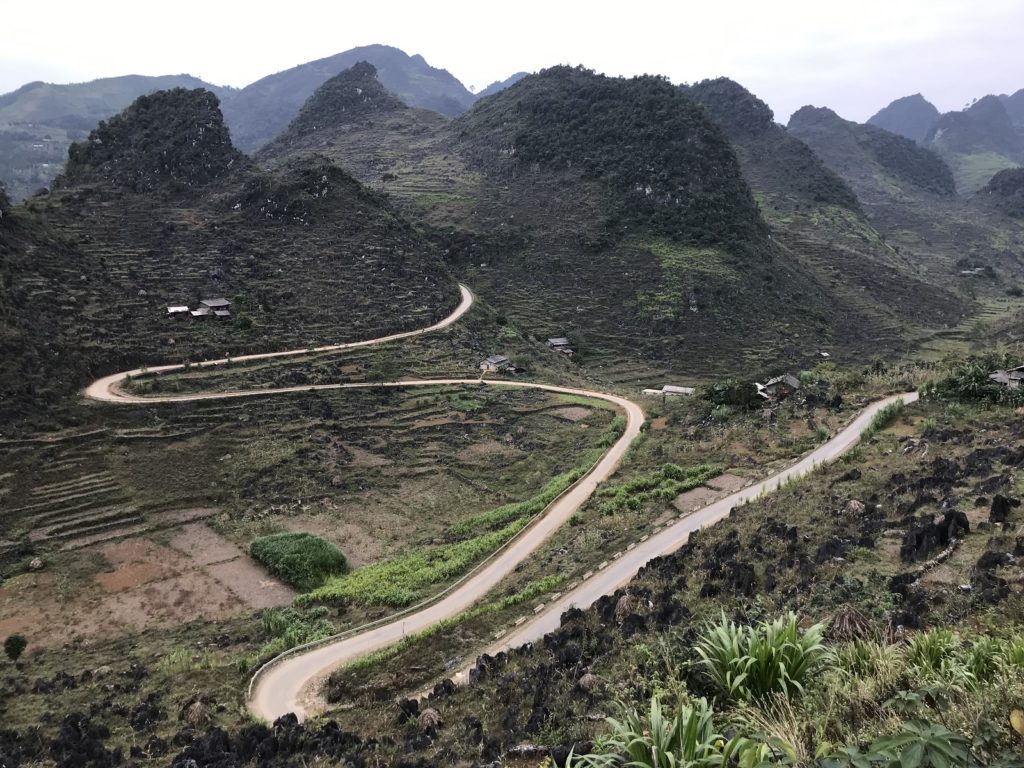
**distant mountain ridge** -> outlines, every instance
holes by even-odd
[[[374,65],[385,88],[410,106],[424,108],[451,117],[461,113],[481,97],[494,93],[521,79],[523,72],[489,86],[477,96],[446,70],[430,66],[421,55],[410,56],[396,48],[379,44],[356,48],[267,76],[241,89],[215,86],[191,75],[148,76],[130,75],[65,85],[33,82],[0,96],[0,177],[13,199],[19,200],[50,184],[62,168],[70,143],[84,138],[101,121],[118,113],[140,96],[172,88],[205,89],[217,95],[236,147],[250,153],[284,130],[319,85],[362,60]]]
[[[411,56],[396,48],[383,45],[371,45],[359,47],[325,58],[303,64],[263,78],[245,87],[224,106],[224,114],[237,147],[247,152],[254,151],[285,129],[309,97],[326,81],[362,61],[373,65],[383,86],[408,105],[425,108],[450,116],[460,114],[475,101],[474,95],[458,80],[446,70],[432,67],[419,55]]]
[[[867,123],[918,142],[923,142],[930,132],[940,116],[939,110],[919,93],[913,95],[897,99],[868,119]]]

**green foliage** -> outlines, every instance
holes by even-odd
[[[921,390],[922,397],[931,400],[950,400],[962,402],[987,402],[997,404],[1018,405],[1024,402],[1024,390],[1012,390],[991,380],[988,376],[999,366],[1008,366],[1008,361],[991,356],[984,358],[974,358],[961,364],[949,375],[936,381],[927,383]]]
[[[464,137],[477,137],[481,162],[494,163],[494,146],[515,147],[508,161],[508,173],[521,164],[537,164],[551,170],[578,169],[607,188],[615,206],[608,227],[614,233],[638,224],[678,242],[696,245],[720,245],[735,254],[757,253],[763,248],[767,233],[726,137],[699,107],[666,79],[647,75],[628,79],[606,77],[582,68],[560,66],[544,70],[475,105],[454,124]]]
[[[720,768],[752,746],[748,740],[736,736],[728,740],[714,728],[714,711],[704,698],[681,705],[667,718],[657,697],[652,697],[647,721],[634,709],[627,711],[622,720],[608,719],[612,733],[600,741],[594,754],[570,758],[566,766],[587,766],[591,768],[626,766],[641,768]]]
[[[700,657],[699,665],[717,688],[728,699],[744,701],[761,699],[771,694],[781,694],[787,698],[792,698],[802,693],[811,676],[826,664],[827,654],[823,642],[824,624],[816,624],[803,633],[798,629],[796,616],[791,614],[787,617],[764,622],[756,626],[743,626],[726,620],[724,614],[717,624],[708,625],[694,649]]]
[[[649,500],[671,501],[681,493],[696,487],[723,472],[722,466],[702,464],[684,469],[674,464],[665,464],[662,469],[648,476],[636,478],[620,485],[601,487],[596,496],[606,499],[599,507],[604,514],[613,514],[626,509],[636,510]]]
[[[330,577],[343,574],[348,570],[346,558],[334,545],[315,535],[303,532],[285,532],[255,539],[250,546],[250,553],[274,575],[301,591],[307,591],[319,587]]]
[[[261,614],[261,623],[263,630],[270,638],[255,655],[243,660],[242,665],[245,669],[250,669],[259,663],[282,653],[294,647],[330,637],[336,633],[336,629],[327,617],[330,610],[324,606],[317,606],[304,612],[290,607],[266,609]]]
[[[19,634],[12,634],[5,639],[4,644],[4,651],[6,656],[12,661],[17,661],[20,657],[28,644],[26,638]]]
[[[203,89],[177,88],[140,97],[122,113],[99,123],[86,141],[72,144],[69,150],[66,171],[69,178],[79,180],[98,175],[118,185],[141,191],[168,188],[180,191],[203,186],[225,175],[233,168],[241,168],[246,158],[232,146],[228,129],[223,121],[217,96]]]
[[[367,565],[344,576],[330,578],[323,586],[296,599],[300,605],[318,602],[334,602],[351,600],[357,603],[398,607],[409,605],[421,597],[425,588],[459,576],[475,563],[493,552],[520,531],[527,523],[527,519],[518,519],[497,531],[462,541],[428,549],[417,549],[383,562]]]
[[[950,731],[941,725],[917,720],[905,722],[899,733],[876,740],[871,747],[871,752],[880,756],[893,768],[950,768],[967,765],[969,754],[969,744],[965,738]]]
[[[585,465],[557,476],[548,482],[537,495],[524,501],[507,504],[490,511],[470,517],[452,526],[447,533],[454,537],[460,537],[514,521],[531,518],[542,511],[553,501],[588,471],[593,461],[589,459]]]
[[[902,412],[904,408],[904,404],[902,400],[897,400],[883,408],[877,412],[861,435],[860,440],[861,443],[867,443],[880,431],[884,429],[892,423]]]
[[[711,385],[704,393],[704,397],[714,404],[734,406],[749,410],[753,410],[762,406],[764,402],[751,382],[733,378]]]
[[[1010,168],[998,171],[979,193],[979,197],[990,199],[1000,210],[1009,215],[1016,217],[1024,217],[1024,168]]]

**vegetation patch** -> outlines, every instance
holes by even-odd
[[[333,544],[313,534],[302,532],[285,532],[255,539],[250,546],[250,553],[274,575],[299,590],[308,591],[323,585],[328,578],[346,573],[348,569],[346,558]]]
[[[722,473],[723,466],[702,464],[684,469],[674,464],[665,464],[660,470],[648,476],[637,478],[623,484],[600,489],[596,495],[607,500],[602,503],[600,509],[605,514],[613,514],[624,509],[636,510],[649,500],[671,501],[681,493],[694,488]]]
[[[490,554],[518,533],[527,523],[526,518],[514,521],[497,531],[455,543],[432,548],[421,548],[385,561],[360,568],[344,576],[330,578],[323,586],[297,598],[299,605],[320,602],[352,601],[357,603],[401,607],[411,604],[422,597],[424,589],[461,575],[475,563]]]

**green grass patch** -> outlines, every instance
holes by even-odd
[[[425,588],[447,581],[461,575],[477,562],[493,552],[519,532],[527,523],[527,519],[518,519],[497,531],[462,541],[431,548],[421,548],[382,562],[365,566],[344,576],[332,577],[321,587],[298,597],[296,602],[300,605],[321,602],[351,601],[360,604],[402,607],[413,603],[422,597]]]
[[[554,575],[530,583],[521,591],[498,600],[475,607],[448,619],[443,620],[420,632],[403,638],[393,645],[358,659],[346,667],[344,671],[354,671],[368,668],[393,659],[416,643],[450,629],[472,619],[485,615],[499,612],[549,592],[564,582],[565,576]]]
[[[636,478],[623,484],[599,489],[597,496],[607,499],[599,506],[603,514],[613,514],[624,509],[637,510],[647,501],[656,499],[671,501],[681,493],[694,488],[723,472],[722,466],[702,464],[684,469],[674,464],[665,464],[661,469],[647,476]]]
[[[528,519],[539,513],[588,471],[600,454],[600,450],[588,452],[586,461],[580,467],[561,474],[549,481],[537,495],[524,501],[510,503],[459,522],[449,529],[448,534],[455,538],[463,537],[468,534],[490,529],[500,525],[505,525],[514,520]]]
[[[343,574],[348,571],[347,559],[333,544],[312,534],[301,532],[285,532],[258,538],[250,544],[250,554],[261,563],[275,576],[299,590],[308,591],[321,586],[330,577]]]
[[[865,443],[869,442],[877,433],[891,424],[902,412],[904,408],[904,401],[898,400],[881,409],[872,419],[868,426],[861,435],[860,442]]]

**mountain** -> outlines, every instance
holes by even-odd
[[[316,133],[300,136],[295,124],[256,156],[257,162],[271,167],[308,152],[324,153],[373,188],[387,191],[401,210],[442,244],[451,268],[523,333],[572,335],[578,346],[577,362],[607,379],[634,386],[639,376],[666,375],[702,377],[801,358],[818,344],[843,344],[846,355],[901,343],[899,327],[957,317],[963,305],[944,289],[920,284],[888,249],[863,244],[866,231],[877,241],[847,186],[799,141],[774,124],[767,106],[720,83],[723,106],[735,96],[752,112],[749,128],[722,128],[689,92],[657,77],[610,78],[582,69],[556,67],[527,77],[483,100],[454,120],[409,107],[359,116],[345,111],[337,122],[318,119]],[[859,244],[840,290],[835,289],[835,248],[822,233],[811,247],[794,241],[758,210],[762,195],[772,196],[805,218],[807,231],[838,232],[821,221],[840,220],[841,236]],[[771,156],[781,146],[783,158]]]
[[[1024,88],[1008,96],[1004,95],[1000,96],[1005,108],[1013,123],[1019,127],[1024,125]]]
[[[359,62],[368,62],[376,68],[382,85],[405,103],[451,116],[459,114],[474,102],[474,96],[450,72],[430,66],[420,55],[410,56],[397,48],[381,45],[372,45],[352,49],[329,57],[306,63],[261,79],[245,87],[225,104],[224,113],[236,145],[246,152],[254,151],[286,128],[306,101],[324,82]]]
[[[1017,218],[1024,218],[1024,168],[1016,168],[1014,169],[1005,169],[997,173],[978,194],[979,198],[988,200],[999,210],[1008,215]]]
[[[985,96],[963,111],[946,113],[939,118],[925,139],[925,143],[945,158],[956,175],[958,190],[969,195],[984,186],[995,173],[1004,168],[1015,167],[1024,161],[1024,132],[1014,126],[1004,102],[997,96]]]
[[[897,99],[871,117],[867,123],[918,142],[923,142],[940,116],[939,110],[919,93],[913,95]]]
[[[774,121],[774,115],[767,105],[739,84],[726,78],[701,81],[683,90],[702,105],[712,119],[724,129],[737,153],[746,179],[755,190],[771,196],[773,205],[778,208],[806,205],[838,205],[853,211],[859,211],[859,203],[854,193],[842,178],[825,166],[809,147]]]
[[[501,81],[496,81],[485,88],[476,94],[477,99],[485,98],[509,87],[530,74],[524,71],[520,71]]]
[[[60,171],[72,141],[84,138],[99,122],[122,110],[138,97],[159,90],[175,88],[204,88],[223,97],[231,95],[232,89],[215,87],[189,75],[177,75],[156,77],[129,75],[121,77],[99,79],[84,83],[61,85],[38,82],[29,83],[14,91],[0,96],[0,179],[4,180],[12,197],[17,201],[50,183]]]
[[[56,181],[51,192],[14,208],[2,217],[0,327],[5,364],[0,384],[4,406],[0,422],[60,401],[91,377],[145,363],[308,346],[368,337],[429,324],[454,308],[459,296],[436,251],[382,198],[319,155],[304,155],[267,172],[260,170],[231,144],[214,95],[207,91],[177,89],[144,96],[72,147],[66,174]],[[168,305],[198,306],[200,298],[225,297],[232,301],[232,319],[169,318]]]
[[[950,170],[936,153],[921,147],[911,140],[871,125],[863,125],[844,120],[830,109],[805,106],[791,116],[788,126],[789,132],[804,141],[831,167],[849,180],[856,164],[865,163],[865,174],[870,174],[877,184],[882,186],[893,184],[905,190],[947,196],[955,195],[955,184]],[[861,190],[854,186],[863,201],[861,191],[873,183],[868,179],[861,179]],[[885,181],[875,178],[876,174],[881,174]]]

